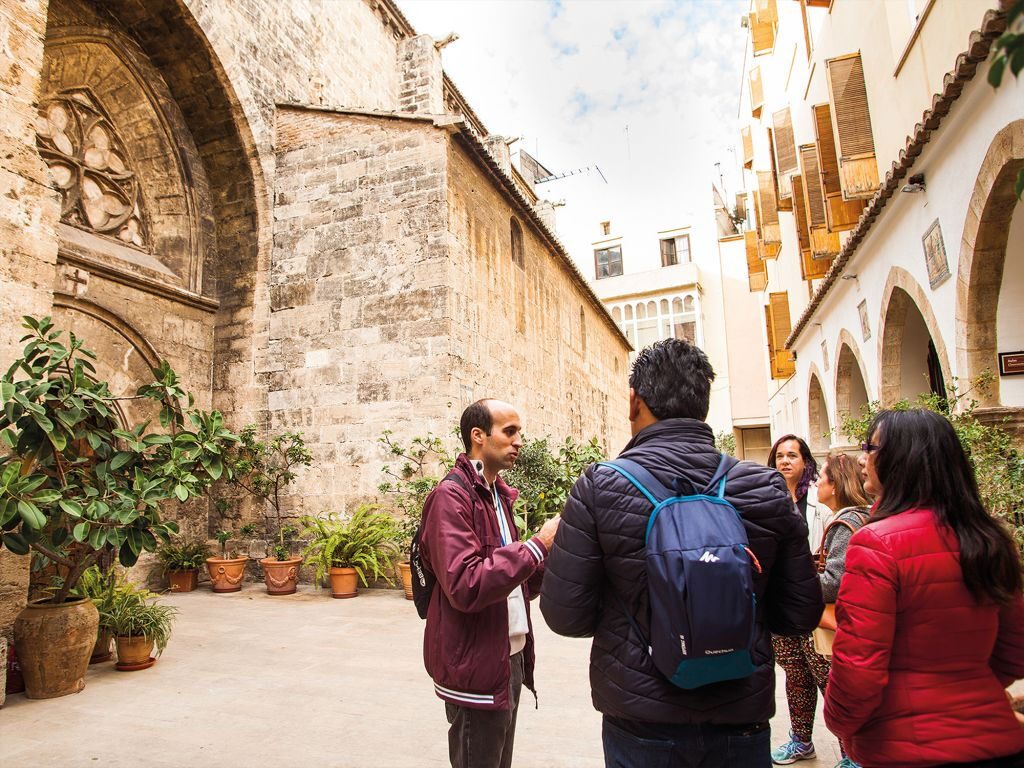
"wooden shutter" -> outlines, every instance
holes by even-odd
[[[752,140],[752,130],[750,126],[744,126],[741,130],[741,141],[743,162],[743,166],[748,169],[752,168],[753,160],[754,156]]]
[[[824,199],[827,228],[833,232],[848,230],[855,226],[866,202],[862,200],[844,200],[840,181],[839,166],[835,147],[830,109],[827,103],[812,106],[814,116],[817,156]]]
[[[759,20],[756,13],[750,13],[748,17],[754,57],[771,52],[774,47],[776,26],[774,22]]]
[[[756,66],[751,68],[748,76],[752,115],[755,119],[760,117],[764,100],[763,83],[761,78],[760,67]]]
[[[747,199],[745,194],[741,193],[737,193],[735,197],[735,211],[738,217],[744,220],[747,218]]]
[[[777,0],[755,0],[754,6],[756,15],[760,21],[767,23],[778,23]]]
[[[769,351],[773,379],[784,379],[795,375],[795,363],[790,352],[784,348],[784,343],[791,330],[791,325],[787,292],[769,293],[769,304],[765,306],[766,327],[769,344]]]
[[[757,233],[753,231],[746,231],[744,235],[748,276],[748,286],[751,293],[763,290],[767,283],[766,265],[760,256]]]
[[[757,201],[758,219],[765,248],[764,258],[777,258],[781,244],[781,233],[778,214],[778,206],[775,191],[773,175],[771,171],[758,171],[758,193],[756,197]]]
[[[806,214],[806,205],[807,199],[801,175],[793,176],[794,205],[795,215],[801,249],[801,273],[803,278],[808,281],[824,277],[831,265],[834,254],[816,256],[812,250],[811,235],[808,218]],[[825,233],[826,237],[835,237],[838,247],[838,233]]]
[[[840,247],[838,232],[828,230],[824,193],[823,194],[816,147],[812,144],[801,146],[799,150],[805,213],[807,218],[811,255],[813,259],[827,259],[830,263],[832,258],[839,253]]]
[[[799,247],[802,254],[810,255],[810,242],[808,220],[806,212],[806,205],[803,190],[802,177],[798,175],[793,175],[792,183],[794,215]]]
[[[844,199],[870,198],[878,188],[878,173],[862,63],[860,54],[827,60],[827,77],[830,95],[835,117],[834,127],[839,149],[839,177]]]
[[[772,114],[773,128],[770,134],[770,140],[774,151],[773,162],[777,177],[777,187],[780,202],[779,206],[780,210],[792,210],[792,193],[790,176],[798,169],[790,109],[787,107]]]

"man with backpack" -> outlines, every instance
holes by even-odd
[[[451,471],[427,497],[413,549],[414,587],[418,609],[426,596],[424,661],[438,697],[444,701],[449,725],[449,751],[452,768],[507,768],[511,765],[516,717],[522,685],[534,692],[534,651],[528,601],[538,594],[546,556],[558,526],[558,518],[549,521],[529,541],[521,542],[511,513],[518,492],[503,482],[498,473],[513,466],[522,445],[520,419],[512,405],[488,398],[470,405],[461,416],[460,431],[465,448]],[[417,584],[417,560],[422,570],[422,580]],[[430,583],[435,585],[424,595]]]
[[[593,636],[590,672],[593,704],[603,715],[605,765],[626,768],[654,765],[759,768],[771,766],[769,719],[773,716],[775,679],[770,634],[799,635],[816,628],[824,606],[807,542],[807,526],[792,504],[783,479],[775,470],[719,454],[706,419],[713,371],[704,352],[682,340],[666,339],[640,351],[631,371],[629,416],[633,438],[615,461],[592,465],[574,485],[546,565],[540,610],[555,633],[575,637]]]

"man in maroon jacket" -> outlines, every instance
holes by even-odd
[[[438,696],[444,701],[449,728],[449,749],[452,768],[508,768],[511,764],[515,725],[521,688],[524,684],[536,695],[533,678],[534,653],[528,601],[539,593],[544,561],[558,526],[558,518],[548,521],[530,541],[520,542],[511,511],[518,493],[502,481],[498,473],[513,466],[522,445],[520,419],[512,405],[487,398],[470,405],[461,416],[460,431],[466,452],[459,455],[451,472],[433,490],[424,504],[420,545],[424,563],[438,579],[429,603],[424,638],[424,660]]]

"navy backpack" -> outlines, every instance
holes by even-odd
[[[650,639],[646,638],[631,613],[616,595],[633,628],[647,647],[657,669],[672,683],[687,690],[717,682],[748,677],[755,669],[751,655],[755,626],[756,597],[753,588],[753,569],[761,570],[749,548],[746,531],[738,511],[725,498],[726,476],[738,461],[724,454],[707,488],[687,496],[667,489],[638,463],[625,459],[599,463],[626,477],[654,506],[646,530],[646,558],[650,612]]]

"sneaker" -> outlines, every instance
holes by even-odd
[[[800,760],[813,759],[817,756],[812,742],[802,742],[797,740],[791,730],[790,735],[790,741],[773,750],[771,754],[772,763],[779,765],[786,765],[794,763]]]
[[[860,764],[858,764],[848,757],[843,757],[835,766],[835,768],[861,768]]]

